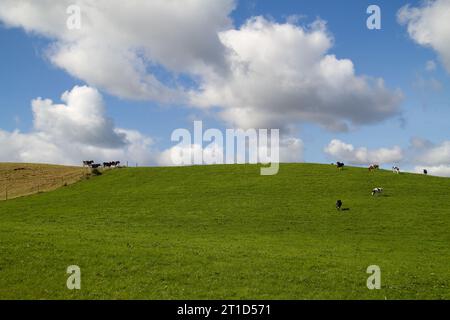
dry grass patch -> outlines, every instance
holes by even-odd
[[[39,164],[9,163],[0,163],[0,201],[41,192],[51,191],[60,187],[74,183],[85,177],[89,173],[88,169],[79,167]]]

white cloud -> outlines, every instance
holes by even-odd
[[[171,166],[180,164],[185,155],[190,159],[186,165],[194,163],[195,156],[200,159],[203,155],[204,163],[209,164],[221,164],[226,163],[227,150],[225,148],[225,143],[223,146],[214,143],[204,146],[196,144],[180,145],[176,145],[158,154],[156,158],[156,164],[163,166]],[[279,161],[287,163],[290,162],[302,162],[304,145],[301,139],[290,137],[280,139],[279,144]],[[241,164],[249,162],[246,152],[241,154],[237,154],[235,163],[239,163]],[[260,155],[270,155],[271,153],[267,148],[260,145],[257,152]],[[215,159],[219,161],[214,162],[208,159]],[[262,162],[260,157],[258,162]]]
[[[220,33],[220,39],[227,48],[231,72],[219,75],[215,74],[204,77],[200,91],[191,92],[192,104],[204,107],[220,106],[222,118],[236,127],[248,128],[253,127],[284,128],[299,122],[311,122],[320,124],[332,130],[346,130],[349,125],[361,125],[381,121],[400,113],[399,104],[403,95],[399,92],[393,92],[385,88],[383,80],[356,75],[352,61],[345,59],[339,59],[327,52],[332,48],[333,40],[327,30],[324,22],[318,20],[307,29],[290,23],[279,24],[260,17],[249,19],[239,30],[231,29]]]
[[[423,46],[430,47],[438,53],[444,65],[450,74],[450,0],[438,0],[434,1],[425,1],[421,7],[411,7],[409,4],[401,8],[398,13],[398,21],[402,24],[406,25],[409,36],[417,43]]]
[[[413,137],[410,142],[410,146],[408,152],[408,162],[412,165],[414,173],[422,173],[425,168],[430,175],[450,177],[450,141],[443,141],[438,144],[436,144],[426,139],[418,137]]]
[[[0,20],[10,27],[17,27],[50,39],[51,44],[47,51],[50,61],[90,85],[120,97],[158,101],[165,103],[183,103],[202,108],[218,106],[222,119],[236,127],[275,128],[285,129],[302,122],[318,123],[331,130],[346,130],[350,127],[382,121],[399,113],[402,93],[386,89],[382,79],[356,75],[352,60],[338,58],[329,53],[334,42],[323,21],[318,20],[308,27],[302,27],[295,24],[298,20],[290,18],[287,23],[277,23],[258,17],[250,19],[239,29],[234,29],[230,15],[236,3],[232,0],[186,0],[181,7],[178,1],[156,0],[148,1],[90,0],[39,0],[0,0]],[[79,5],[82,13],[81,30],[70,30],[66,27],[67,7],[73,4]],[[190,85],[178,80],[180,75],[192,80]]]
[[[39,98],[32,101],[32,107],[34,118],[34,126],[35,130],[49,136],[53,141],[60,140],[67,142],[76,142],[102,147],[119,147],[125,144],[125,134],[114,131],[114,125],[112,120],[105,116],[105,111],[104,104],[101,96],[97,90],[86,86],[81,87],[77,86],[70,91],[63,93],[61,99],[66,104],[54,104],[52,100]]]
[[[413,144],[415,154],[414,161],[423,165],[434,166],[450,165],[450,141],[445,141],[438,145],[433,144],[430,142],[425,142],[421,145]]]
[[[404,156],[401,148],[397,146],[390,148],[381,148],[373,150],[370,150],[364,147],[355,148],[353,145],[334,139],[325,147],[324,151],[333,158],[338,161],[342,161],[357,165],[366,165],[374,163],[377,164],[388,164],[401,162]]]
[[[280,162],[288,163],[291,162],[304,162],[304,144],[302,140],[298,138],[290,137],[286,137],[288,138],[283,138],[280,142]]]
[[[72,90],[64,92],[61,97],[63,103],[57,104],[49,99],[36,98],[32,101],[33,121],[33,130],[28,133],[23,133],[17,130],[12,132],[5,131],[0,129],[0,161],[70,164],[80,165],[82,160],[94,160],[98,162],[118,160],[125,164],[128,160],[131,164],[137,163],[141,165],[173,165],[172,154],[177,154],[188,151],[192,154],[202,152],[204,157],[209,159],[215,156],[223,159],[223,150],[216,145],[212,144],[202,147],[198,145],[192,145],[183,147],[175,146],[163,151],[156,149],[151,138],[135,130],[117,128],[112,120],[107,117],[103,100],[101,95],[96,89],[86,86],[75,86]],[[303,142],[295,138],[283,138],[280,142],[280,153],[281,161],[288,162],[301,161],[303,154]],[[236,163],[246,163],[245,154],[238,154]]]
[[[117,96],[134,99],[145,99],[166,102],[183,101],[183,89],[173,80],[171,84],[159,80],[157,69],[161,67],[175,74],[188,72],[194,74],[213,72],[218,72],[225,69],[224,49],[216,33],[231,26],[229,14],[234,8],[234,0],[207,1],[201,0],[185,0],[181,6],[178,1],[156,0],[149,1],[131,0],[98,0],[94,2],[87,0],[39,0],[0,0],[0,21],[11,27],[20,27],[27,31],[41,35],[51,39],[52,44],[48,51],[48,55],[51,61],[74,76],[85,81],[91,85],[105,90]],[[69,16],[66,12],[68,5],[77,4],[82,10],[81,30],[69,30],[66,26],[66,21]]]
[[[54,104],[51,100],[38,98],[32,101],[34,130],[29,133],[22,133],[18,131],[9,132],[0,130],[0,161],[72,164],[80,164],[82,160],[110,161],[115,160],[137,162],[143,164],[149,164],[152,160],[152,139],[136,131],[123,129],[115,127],[113,121],[106,116],[102,98],[97,90],[86,86],[80,87],[76,86],[70,91],[63,93],[61,100],[66,104]]]
[[[414,171],[416,173],[422,174],[424,169],[426,169],[429,175],[439,176],[444,177],[450,177],[450,165],[441,165],[437,166],[415,166]]]
[[[209,145],[205,147],[203,147],[197,144],[192,144],[190,145],[176,145],[160,153],[157,157],[157,164],[163,166],[188,165],[195,163],[195,158],[199,158],[205,161],[201,164],[224,164],[224,156],[223,149],[216,144]],[[183,159],[188,160],[183,164]],[[212,161],[212,159],[215,159],[218,161]],[[208,159],[211,159],[209,162]]]

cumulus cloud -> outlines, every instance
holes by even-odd
[[[224,152],[223,147],[216,144],[212,144],[205,147],[198,144],[188,144],[186,145],[176,145],[158,154],[156,161],[158,165],[166,166],[190,165],[195,164],[224,164]],[[198,159],[203,159],[203,163],[196,163],[195,161],[196,157]]]
[[[80,87],[76,86],[70,91],[63,93],[61,99],[64,104],[55,104],[52,100],[39,98],[32,101],[33,120],[34,128],[29,134],[18,131],[9,132],[0,130],[0,161],[72,164],[80,164],[82,160],[93,159],[100,161],[119,160],[123,162],[128,160],[147,165],[152,159],[151,147],[153,143],[152,139],[136,131],[116,128],[112,120],[106,116],[103,100],[99,92],[95,89],[85,86]]]
[[[423,165],[434,166],[450,165],[450,141],[444,141],[437,145],[427,140],[419,139],[414,139],[412,144],[414,155],[414,161]],[[421,141],[420,145],[417,141]]]
[[[303,162],[304,160],[304,143],[301,139],[292,137],[285,137],[280,142],[280,162],[288,163]]]
[[[365,147],[361,147],[357,148],[340,140],[334,139],[325,147],[324,152],[338,161],[343,161],[357,165],[366,165],[374,163],[378,164],[395,163],[402,161],[404,157],[402,149],[397,146],[390,148],[381,148],[373,150],[370,150]]]
[[[34,129],[50,137],[53,141],[60,140],[67,142],[71,142],[89,144],[93,146],[114,148],[125,145],[125,135],[115,131],[113,121],[105,115],[105,110],[103,101],[101,96],[97,90],[86,86],[81,87],[77,86],[70,91],[63,93],[61,99],[66,104],[54,104],[52,100],[39,98],[32,101],[32,107],[34,118]]]
[[[19,28],[48,38],[51,44],[46,51],[51,62],[92,86],[123,98],[151,100],[166,103],[179,103],[201,108],[219,107],[221,118],[234,127],[249,128],[290,128],[301,122],[313,122],[332,130],[346,131],[349,126],[357,126],[382,121],[399,113],[402,94],[384,87],[383,79],[357,75],[352,60],[338,58],[329,52],[333,45],[333,39],[324,22],[319,19],[306,28],[298,25],[299,20],[291,18],[285,23],[277,23],[261,17],[252,18],[239,28],[234,28],[230,15],[235,6],[235,0],[186,0],[181,7],[177,1],[157,0],[148,1],[90,0],[40,0],[0,0],[0,19],[6,26]],[[69,30],[66,26],[68,5],[77,4],[82,12],[81,29]],[[180,81],[186,77],[190,81]]]
[[[424,46],[434,49],[438,54],[448,72],[450,73],[450,0],[424,1],[422,6],[416,7],[412,7],[409,5],[402,7],[398,12],[398,20],[401,24],[406,25],[409,36],[418,44]]]
[[[425,168],[430,175],[450,177],[450,141],[443,141],[440,143],[436,144],[426,139],[415,137],[410,141],[409,156],[410,162],[414,168],[414,172],[422,173]]]
[[[418,165],[420,166],[415,166],[414,171],[415,173],[422,174],[424,169],[426,169],[429,175],[439,176],[444,177],[450,177],[450,165],[429,166],[423,166]]]
[[[41,35],[50,39],[52,44],[47,51],[49,57],[52,62],[69,73],[93,86],[103,89],[117,96],[134,99],[145,99],[166,102],[178,102],[183,100],[183,90],[174,80],[170,83],[159,79],[158,72],[161,68],[173,74],[190,73],[194,74],[216,72],[225,69],[224,49],[218,37],[218,32],[227,28],[232,24],[228,14],[234,9],[234,0],[207,1],[201,0],[186,0],[181,6],[178,1],[156,0],[148,1],[132,0],[128,1],[114,0],[100,0],[93,2],[89,0],[39,0],[0,0],[0,20],[10,27],[19,27],[29,32]],[[79,5],[82,14],[81,29],[68,30],[66,23],[69,16],[66,11],[69,5]]]
[[[12,132],[5,131],[0,129],[0,161],[44,163],[72,164],[79,165],[82,160],[109,161],[118,160],[124,163],[128,161],[142,165],[179,165],[172,159],[187,152],[192,155],[201,154],[207,163],[212,163],[209,159],[219,159],[218,164],[225,163],[224,158],[225,152],[222,146],[212,143],[206,143],[202,146],[195,144],[181,146],[177,145],[161,151],[155,147],[153,139],[135,130],[124,129],[116,127],[112,119],[107,116],[103,99],[101,95],[96,89],[86,86],[75,86],[72,90],[64,92],[61,97],[62,103],[55,103],[49,99],[36,98],[31,102],[33,115],[33,131],[26,133],[16,130]],[[282,138],[280,142],[280,159],[284,162],[295,162],[302,161],[303,155],[303,142],[296,138]],[[238,154],[234,163],[244,163],[248,162],[245,154]]]
[[[220,75],[214,74],[205,77],[198,91],[191,92],[191,103],[201,107],[217,106],[221,107],[221,115],[223,119],[235,126],[245,128],[256,127],[279,128],[283,129],[299,122],[310,122],[317,123],[331,130],[345,131],[351,125],[362,125],[381,121],[400,113],[399,104],[402,98],[401,92],[388,90],[381,79],[356,75],[352,61],[338,58],[329,52],[334,42],[323,21],[318,20],[308,27],[303,27],[288,23],[276,23],[259,16],[249,20],[239,29],[232,29],[220,32],[219,36],[222,43],[228,50],[228,59],[230,66],[230,72]]]
[[[238,29],[233,26],[230,15],[235,6],[235,0],[186,0],[181,7],[177,1],[157,0],[150,1],[88,0],[20,0],[0,0],[0,20],[8,27],[21,28],[30,33],[45,37],[50,43],[46,51],[50,61],[73,76],[86,82],[90,86],[76,87],[63,95],[59,104],[47,99],[38,98],[33,101],[34,129],[29,133],[0,131],[0,140],[5,147],[0,152],[0,160],[38,162],[77,163],[82,159],[133,159],[140,163],[170,164],[167,150],[160,154],[152,149],[152,139],[136,131],[116,128],[112,120],[107,117],[101,96],[95,87],[122,98],[150,100],[165,103],[181,103],[204,110],[218,110],[221,119],[234,128],[280,128],[283,134],[280,143],[280,162],[295,162],[303,160],[303,142],[286,133],[298,123],[312,122],[334,131],[344,131],[351,127],[379,122],[400,114],[401,91],[388,89],[382,79],[356,74],[352,60],[338,58],[330,52],[333,46],[333,38],[323,21],[318,20],[308,26],[298,26],[299,20],[291,17],[286,23],[279,23],[260,17],[251,18]],[[81,8],[82,18],[81,30],[70,30],[66,27],[68,6],[75,4]],[[364,154],[361,147],[355,161],[371,160],[379,162],[375,155],[387,158],[398,150],[382,149]],[[192,145],[193,152],[210,152],[201,147]],[[189,86],[177,79],[188,78]]]
[[[211,143],[205,146],[197,144],[179,144],[172,147],[157,154],[156,159],[156,164],[163,166],[188,165],[195,163],[195,159],[203,159],[203,164],[222,164],[227,163],[227,155],[226,142],[224,141],[219,144],[215,143]],[[290,137],[284,137],[279,142],[279,162],[287,163],[292,162],[303,162],[303,157],[304,145],[301,139]],[[267,163],[263,160],[271,159],[270,140],[267,146],[263,146],[255,140],[257,147],[258,163]],[[237,153],[233,162],[241,164],[245,163],[249,163],[248,149],[241,153]],[[247,146],[251,144],[249,142]]]

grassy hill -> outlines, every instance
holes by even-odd
[[[130,298],[153,299],[259,299],[450,299],[450,179],[408,174],[396,175],[386,171],[369,172],[365,169],[350,168],[340,171],[331,165],[283,164],[277,176],[259,176],[259,166],[247,165],[219,166],[199,166],[179,168],[134,168],[110,170],[102,175],[51,192],[0,202],[0,299],[21,298],[67,299]],[[66,289],[66,267],[74,264],[81,267],[81,290]],[[382,290],[367,290],[368,265],[380,265]],[[369,194],[374,186],[386,188],[383,196],[373,197]],[[342,199],[348,211],[338,212],[334,206],[336,199]]]
[[[50,191],[55,189],[78,181],[85,176],[87,172],[85,168],[65,166],[41,164],[7,163],[0,163],[0,201],[5,200],[41,192]]]

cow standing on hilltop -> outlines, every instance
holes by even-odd
[[[103,167],[106,167],[104,168],[108,167],[108,168],[112,167],[116,167],[120,165],[120,161],[112,161],[110,162],[103,162]]]
[[[83,161],[83,167],[91,167],[92,164],[94,164],[94,161],[92,160],[86,160],[88,161]]]

